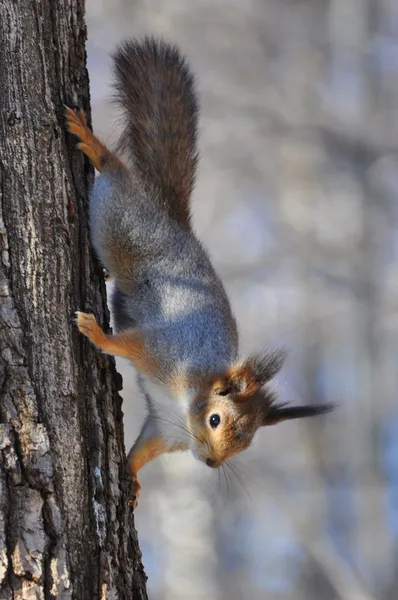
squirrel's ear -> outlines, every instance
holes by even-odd
[[[336,407],[332,404],[314,405],[292,406],[290,407],[285,404],[281,405],[274,404],[271,400],[264,416],[262,425],[265,426],[274,425],[287,420],[317,416],[330,412]]]
[[[235,401],[243,401],[259,390],[264,385],[274,377],[281,368],[286,355],[284,351],[280,350],[272,353],[265,353],[251,356],[242,364],[234,368],[224,377],[218,380],[214,385],[214,391],[219,395],[223,396],[231,394],[235,396]]]

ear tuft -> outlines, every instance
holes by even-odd
[[[273,379],[282,367],[287,354],[285,350],[280,349],[271,353],[267,353],[250,356],[245,365],[252,373],[252,375],[258,387],[262,387],[266,383]]]
[[[317,416],[328,413],[334,410],[336,406],[332,404],[293,406],[289,406],[286,404],[282,404],[278,405],[272,402],[272,399],[268,406],[268,409],[264,417],[263,422],[264,426],[274,425],[283,421],[294,419]]]

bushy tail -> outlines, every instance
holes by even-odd
[[[115,86],[117,99],[123,107],[125,115],[125,125],[121,141],[122,149],[127,151],[145,182],[156,186],[160,192],[162,200],[173,218],[185,227],[189,227],[190,217],[189,200],[193,187],[198,156],[196,147],[197,133],[198,105],[194,87],[194,78],[186,62],[176,47],[155,39],[146,37],[141,41],[126,41],[120,45],[113,57],[114,61],[116,80]]]

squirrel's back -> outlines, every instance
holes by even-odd
[[[146,352],[156,358],[157,372],[166,378],[177,366],[207,375],[215,370],[222,370],[236,359],[238,343],[236,325],[227,296],[206,252],[190,227],[189,202],[194,180],[197,158],[196,145],[197,107],[192,76],[185,61],[174,46],[147,37],[141,42],[125,41],[115,53],[116,90],[124,111],[125,122],[122,137],[122,144],[132,159],[132,169],[126,168],[116,155],[105,154],[101,144],[97,144],[104,155],[106,161],[97,160],[101,172],[90,193],[90,225],[93,244],[104,266],[115,279],[115,292],[113,297],[114,321],[118,332],[136,328],[145,339]]]
[[[189,201],[193,186],[198,155],[196,147],[197,134],[198,106],[194,86],[194,77],[177,47],[155,39],[147,37],[140,41],[133,40],[123,42],[114,55],[116,97],[124,111],[124,127],[120,145],[129,155],[141,179],[149,186],[154,187],[167,211],[185,228],[189,228],[190,220]]]

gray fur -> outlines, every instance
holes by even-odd
[[[158,195],[135,176],[122,171],[117,172],[104,170],[95,183],[90,195],[90,218],[93,243],[104,265],[116,279],[116,289],[113,299],[116,326],[118,330],[134,327],[144,330],[148,347],[155,357],[160,358],[165,372],[179,365],[183,366],[185,371],[192,371],[205,376],[222,370],[231,365],[237,356],[237,335],[236,324],[223,285],[216,274],[204,249],[191,230],[183,229],[164,209]],[[115,264],[114,248],[123,249],[124,264]]]

